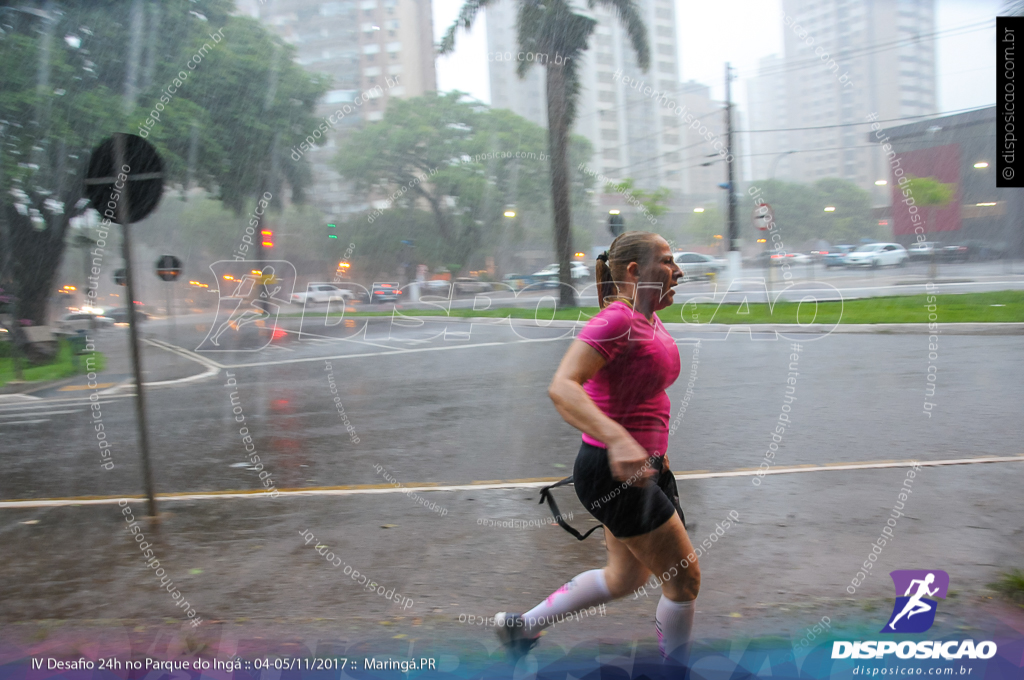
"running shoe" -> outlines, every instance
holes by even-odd
[[[522,615],[501,612],[495,615],[495,624],[497,637],[506,650],[510,659],[514,662],[527,654],[538,642],[540,636],[528,637],[526,633],[525,622]]]

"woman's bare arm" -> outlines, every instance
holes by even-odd
[[[641,471],[637,479],[641,484],[644,479],[653,475],[653,470],[645,466],[649,456],[645,449],[636,442],[626,429],[603,413],[589,397],[581,386],[606,364],[605,359],[594,349],[582,341],[576,340],[570,346],[555,374],[549,387],[548,393],[560,415],[571,425],[608,446],[609,460],[614,478],[624,481]]]

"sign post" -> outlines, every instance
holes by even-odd
[[[108,220],[122,225],[124,268],[133,370],[136,386],[136,412],[139,429],[139,441],[143,472],[143,482],[148,499],[150,516],[156,517],[157,511],[150,460],[144,389],[138,339],[138,325],[135,307],[136,289],[131,263],[131,223],[141,220],[156,208],[162,194],[163,182],[162,163],[154,147],[140,136],[118,133],[104,141],[92,153],[85,183],[85,192],[94,208]]]

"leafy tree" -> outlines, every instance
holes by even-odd
[[[424,245],[424,239],[437,238],[445,256],[438,264],[456,263],[457,270],[466,268],[483,246],[527,238],[533,226],[550,218],[550,197],[546,190],[547,178],[543,129],[509,111],[495,110],[463,100],[463,94],[455,92],[442,95],[432,94],[406,100],[392,100],[382,120],[353,133],[340,150],[335,164],[340,173],[366,194],[373,210],[351,227],[356,231],[377,229],[381,220],[392,213],[422,208],[433,214],[436,229],[416,239],[419,258],[435,251],[433,245]],[[579,172],[573,182],[574,197],[582,204],[592,179]],[[573,155],[581,160],[591,153],[589,143],[580,137],[573,140]],[[504,217],[506,210],[516,212],[514,220]]]
[[[48,299],[63,255],[70,220],[87,209],[82,185],[90,153],[103,139],[120,130],[136,134],[158,103],[163,110],[147,136],[164,158],[165,183],[184,184],[190,176],[195,184],[217,191],[219,199],[236,211],[242,211],[249,197],[268,188],[276,194],[287,181],[299,201],[309,178],[308,166],[280,153],[278,179],[268,177],[269,157],[276,138],[280,151],[296,144],[321,122],[312,116],[314,104],[329,86],[322,78],[310,76],[292,63],[292,49],[250,19],[231,15],[235,7],[230,0],[169,0],[159,3],[95,0],[59,8],[48,2],[43,10],[21,8],[0,10],[0,74],[0,183],[11,188],[0,193],[0,225],[10,257],[0,280],[16,288],[15,317],[36,325],[46,324]],[[182,70],[188,75],[172,96],[160,97]],[[190,70],[189,59],[209,43],[201,62]],[[15,340],[23,345],[24,335],[16,331]],[[222,29],[220,43],[210,35]],[[108,263],[114,257],[107,242]],[[187,161],[195,148],[194,164]]]
[[[610,182],[606,184],[605,191],[609,193],[616,193],[635,198],[647,211],[650,215],[656,218],[668,211],[667,203],[672,191],[665,187],[660,187],[653,191],[647,191],[635,188],[635,179],[627,177],[617,184]]]
[[[597,23],[593,18],[575,13],[570,0],[547,0],[543,3],[532,0],[517,0],[517,35],[519,51],[545,55],[548,137],[554,222],[555,249],[560,267],[561,290],[560,303],[573,307],[576,303],[571,287],[570,264],[572,249],[569,149],[569,137],[576,113],[576,103],[580,92],[579,65]],[[614,9],[628,36],[636,55],[637,64],[646,72],[650,61],[647,33],[639,8],[632,0],[586,0],[590,9],[599,4]],[[494,0],[466,0],[455,23],[447,31],[439,47],[441,54],[449,53],[454,49],[456,32],[460,26],[469,30],[478,11]],[[534,62],[520,61],[517,69],[519,77],[524,77]]]
[[[885,235],[871,215],[870,195],[851,182],[837,178],[824,178],[810,185],[771,180],[756,183],[762,190],[760,198],[772,206],[775,221],[787,250],[794,251],[807,241],[822,239],[834,244],[859,242],[863,238],[881,238]],[[764,235],[748,225],[748,233],[752,236]],[[834,207],[835,211],[825,212],[824,207]],[[753,211],[753,201],[748,204]]]
[[[947,206],[954,198],[956,191],[956,183],[943,183],[932,177],[916,177],[908,175],[909,181],[904,184],[904,188],[910,190],[910,195],[914,198],[915,204],[925,208],[926,217],[924,228],[927,233],[931,218],[934,214],[934,209]]]
[[[715,238],[715,234],[721,236],[725,234],[725,223],[724,216],[714,207],[710,207],[699,213],[693,213],[686,228],[687,236],[699,245],[716,245],[722,241]]]

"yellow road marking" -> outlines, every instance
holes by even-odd
[[[67,391],[76,391],[90,389],[105,389],[114,386],[115,383],[101,383],[90,387],[89,385],[70,385],[62,387],[57,390],[62,392]]]
[[[278,490],[281,496],[339,496],[400,493],[407,491],[477,491],[483,489],[521,489],[540,488],[555,482],[560,478],[533,478],[516,480],[479,481],[462,484],[444,485],[436,482],[418,483],[396,487],[391,484],[351,485],[291,488]],[[920,466],[925,467],[994,463],[1024,462],[1024,453],[1010,456],[993,456],[925,461],[906,460],[824,464],[815,466],[807,464],[773,468],[766,471],[764,476],[795,473],[849,471]],[[81,496],[75,497],[33,499],[17,499],[0,502],[0,509],[112,504],[121,500],[144,501],[144,496]],[[269,494],[263,489],[229,490],[202,492],[174,492],[156,495],[160,500],[205,500],[231,498],[247,498]],[[744,468],[722,472],[688,471],[674,474],[677,480],[696,479],[717,479],[753,475],[758,468]]]

